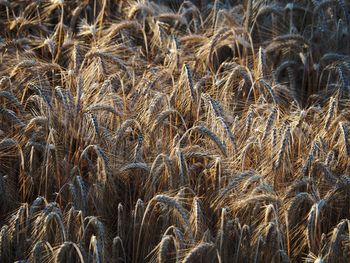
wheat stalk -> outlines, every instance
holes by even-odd
[[[200,243],[189,252],[188,252],[186,256],[183,260],[182,263],[185,263],[194,262],[195,258],[197,258],[206,252],[213,250],[215,248],[214,244],[208,243]],[[218,259],[220,263],[221,261],[219,256],[217,256],[217,258]]]
[[[78,257],[78,258],[81,263],[85,262],[84,259],[83,255],[77,244],[76,244],[72,242],[64,242],[59,248],[55,257],[54,258],[54,262],[57,263],[61,263],[65,262],[71,258],[72,258],[73,252],[75,252]]]

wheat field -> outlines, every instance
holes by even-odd
[[[81,262],[108,263],[134,262],[185,263],[195,262],[266,263],[350,263],[350,21],[350,0],[199,0],[195,1],[167,0],[13,0],[0,0],[0,262],[7,263]]]

